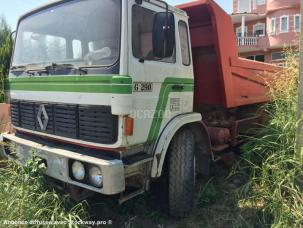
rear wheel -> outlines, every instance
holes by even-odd
[[[192,210],[193,206],[193,198],[195,178],[195,164],[194,145],[195,145],[193,133],[187,129],[183,129],[176,134],[173,139],[169,149],[169,186],[168,190],[169,196],[169,212],[171,216],[180,217],[185,217],[189,215]]]

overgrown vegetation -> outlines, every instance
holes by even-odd
[[[9,69],[12,51],[11,28],[10,30],[10,28],[3,17],[0,17],[0,103],[3,102],[4,98],[3,83],[4,78],[7,76]]]
[[[11,160],[5,161],[1,161],[0,176],[0,220],[2,224],[8,221],[21,222],[21,227],[23,221],[41,221],[39,222],[47,221],[53,224],[44,226],[51,227],[58,221],[66,223],[67,224],[61,224],[61,227],[74,226],[79,222],[88,217],[86,205],[85,203],[73,204],[68,198],[57,193],[53,188],[50,182],[46,182],[45,178],[42,174],[45,169],[44,163],[41,163],[41,159],[33,157],[33,159],[29,160],[23,167]],[[60,223],[56,225],[60,228]],[[29,224],[24,226],[31,226]]]
[[[243,153],[241,161],[235,167],[235,171],[227,178],[227,171],[216,165],[215,166],[214,176],[203,184],[197,187],[197,202],[192,216],[185,220],[170,220],[158,206],[160,199],[156,196],[147,194],[132,200],[123,205],[119,206],[112,200],[95,197],[90,203],[91,209],[89,210],[85,203],[77,204],[72,203],[67,197],[59,194],[52,187],[51,183],[46,182],[42,173],[45,168],[38,158],[31,160],[23,167],[10,160],[0,163],[0,221],[11,220],[18,221],[29,221],[33,220],[46,221],[65,221],[69,224],[87,219],[93,219],[113,219],[113,224],[122,227],[152,227],[162,223],[167,227],[286,227],[303,227],[303,162],[300,156],[296,156],[295,145],[295,135],[297,123],[297,86],[299,71],[298,51],[288,50],[285,70],[272,84],[270,94],[274,101],[264,107],[268,116],[268,121],[257,136],[249,139],[249,143],[242,148]],[[10,30],[2,18],[0,26],[0,81],[7,74],[11,52],[9,38]],[[3,98],[3,94],[0,90],[0,103]],[[241,183],[245,183],[242,187],[238,188]],[[157,206],[152,206],[153,202]]]
[[[296,155],[295,144],[297,120],[297,89],[299,70],[298,52],[293,50],[288,50],[287,53],[286,67],[281,75],[275,79],[275,83],[271,87],[270,95],[274,97],[274,101],[265,106],[269,121],[262,129],[258,136],[250,139],[248,144],[243,147],[244,155],[244,160],[239,164],[240,172],[248,177],[248,181],[241,189],[239,193],[239,206],[244,208],[249,207],[257,208],[257,220],[255,225],[278,227],[303,227],[303,221],[303,161]]]

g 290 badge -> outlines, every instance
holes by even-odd
[[[149,82],[134,82],[133,89],[134,92],[152,92],[153,88],[153,84]]]

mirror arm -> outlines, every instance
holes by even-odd
[[[165,1],[166,5],[166,14],[165,27],[165,31],[166,41],[167,41],[168,37],[168,5]],[[165,43],[165,57],[167,53],[166,52],[166,48],[167,42],[166,42]]]
[[[166,15],[165,26],[164,30],[165,28],[165,33],[166,39],[167,41],[168,33],[168,19],[169,7],[168,3],[162,0],[155,0],[157,1],[164,4],[166,9]],[[165,53],[166,51],[166,45],[167,45],[165,41]],[[166,52],[165,55],[166,57]]]
[[[161,3],[165,5],[166,11],[167,13],[169,9],[169,6],[167,2],[162,0],[154,0]]]
[[[16,30],[10,33],[10,37],[11,41],[14,41],[14,37],[13,39],[14,34],[16,34]]]

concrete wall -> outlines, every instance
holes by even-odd
[[[265,14],[267,9],[267,8],[266,4],[261,5],[257,5],[253,2],[255,2],[255,0],[248,0],[246,1],[250,1],[251,7],[251,13],[256,13]],[[238,0],[233,0],[233,12],[234,14],[238,13]]]
[[[255,13],[264,14],[271,11],[275,11],[283,9],[292,8],[300,8],[300,0],[266,0],[266,3],[263,5],[257,6],[256,4],[254,9],[254,1],[256,0],[246,0],[251,2],[251,13]],[[233,0],[233,13],[238,13],[238,0]]]
[[[233,0],[233,13],[236,14],[238,10],[238,0]]]
[[[265,14],[266,14],[267,9],[267,5],[265,4],[261,5],[255,5],[255,7],[256,8],[252,7],[252,13]]]
[[[267,52],[261,51],[257,51],[241,53],[240,56],[244,58],[249,57],[247,56],[264,55],[265,59],[265,62],[275,64],[279,64],[283,62],[283,60],[278,60],[272,61],[272,53],[277,52],[283,52],[283,48],[277,48],[279,49],[274,49],[266,51]]]
[[[270,0],[272,1],[268,1],[267,6],[267,11],[272,11],[289,8],[300,8],[300,0]]]
[[[264,23],[265,25],[265,30],[266,30],[267,26],[267,22],[266,19],[259,19],[261,20],[250,21],[246,22],[245,25],[246,27],[247,25],[247,34],[248,32],[247,36],[251,37],[254,36],[253,31],[254,25],[255,25],[259,23]],[[239,22],[238,24],[234,24],[234,28],[235,34],[237,29],[237,28],[242,26],[241,25]],[[265,31],[265,35],[266,35],[266,31]]]
[[[240,55],[245,57],[247,56],[263,54],[265,55],[265,62],[271,62],[271,54],[274,52],[280,51],[286,46],[298,46],[299,34],[294,27],[294,16],[300,14],[300,0],[266,0],[267,4],[265,5],[256,6],[256,9],[251,8],[253,13],[264,14],[266,15],[266,19],[257,20],[251,21],[246,21],[246,25],[248,29],[248,37],[254,36],[253,31],[253,26],[260,22],[265,24],[266,29],[265,36],[258,38],[257,45],[253,46],[243,46],[239,48]],[[281,16],[288,16],[288,20],[289,24],[288,32],[280,32],[280,20]],[[270,25],[270,21],[271,17],[276,19],[276,24],[275,33],[271,33],[268,29],[268,25]],[[234,13],[237,13],[238,7],[238,0],[233,0]],[[239,24],[234,24],[234,28],[235,32],[237,27],[242,25],[238,23]],[[246,0],[249,1],[254,1],[252,0]]]
[[[276,34],[279,35],[280,31],[280,20],[281,16],[288,16],[289,18],[289,33],[291,33],[295,32],[294,23],[294,16],[296,15],[300,15],[300,8],[287,8],[285,9],[281,9],[277,11],[268,12],[267,17],[267,23],[269,23],[269,21],[271,18],[275,18],[276,20]]]

